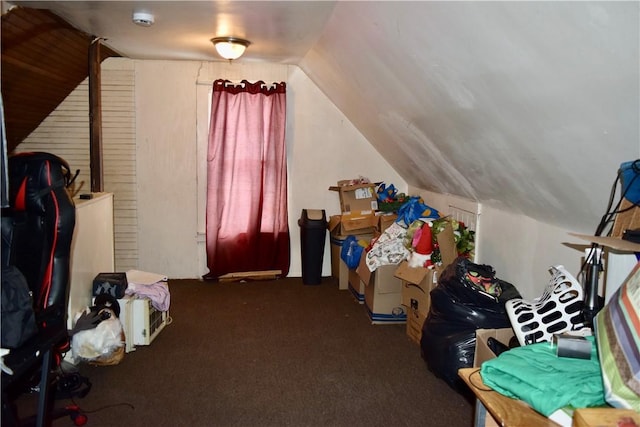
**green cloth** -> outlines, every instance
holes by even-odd
[[[546,416],[563,407],[569,405],[578,408],[600,406],[605,404],[601,370],[593,337],[586,337],[592,344],[591,358],[589,360],[563,357],[556,357],[555,348],[550,342],[538,343],[512,349],[502,353],[496,358],[484,362],[481,367],[481,376],[485,384],[503,395],[525,401],[536,410]]]

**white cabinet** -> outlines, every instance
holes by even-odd
[[[71,269],[68,308],[68,328],[72,327],[74,316],[80,311],[91,305],[92,299],[92,283],[95,276],[101,272],[113,272],[115,267],[114,243],[113,204],[113,193],[93,193],[91,199],[73,199],[76,206],[76,221],[71,248]]]

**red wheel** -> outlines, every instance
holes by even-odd
[[[88,417],[84,414],[79,413],[74,416],[72,414],[72,418],[76,426],[82,426],[86,424],[88,420]]]

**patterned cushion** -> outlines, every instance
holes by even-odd
[[[594,324],[598,351],[601,364],[606,401],[612,406],[640,411],[640,263],[638,263],[622,285],[605,306],[596,316]]]

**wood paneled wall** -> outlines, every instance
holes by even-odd
[[[136,153],[134,71],[132,66],[115,69],[102,68],[103,165],[104,183],[104,191],[114,193],[114,221],[115,267],[118,272],[137,268],[138,262]],[[89,143],[88,79],[85,79],[16,149],[16,152],[33,151],[44,151],[53,153],[65,159],[73,171],[79,168],[80,172],[73,189],[74,195],[90,192]]]

